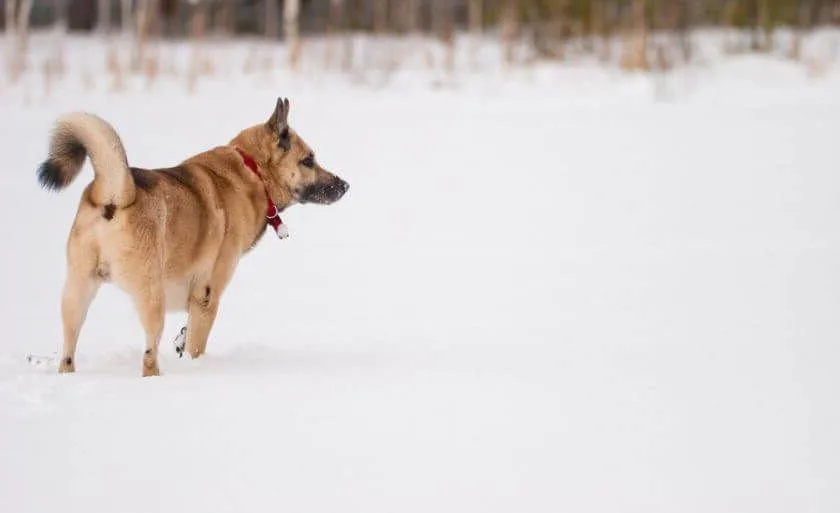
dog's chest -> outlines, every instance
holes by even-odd
[[[189,295],[189,287],[187,283],[178,281],[167,281],[164,286],[165,302],[165,307],[167,311],[182,311],[188,309]]]

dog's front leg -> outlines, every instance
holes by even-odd
[[[188,312],[188,322],[186,334],[186,349],[192,358],[197,358],[205,353],[208,337],[214,323],[217,314],[219,301],[211,286],[207,285],[202,289],[200,294],[191,294]]]
[[[186,337],[186,349],[193,359],[205,353],[208,337],[214,323],[218,310],[220,299],[235,269],[237,260],[236,246],[229,245],[222,250],[211,275],[206,283],[198,282],[191,292],[188,310],[188,321]]]

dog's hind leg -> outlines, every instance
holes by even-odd
[[[164,326],[165,306],[165,299],[161,280],[153,280],[134,295],[134,302],[146,335],[146,341],[142,369],[142,376],[159,376],[158,355],[158,349]]]
[[[75,354],[79,336],[90,306],[99,288],[101,281],[97,273],[97,251],[89,241],[78,235],[74,228],[68,241],[67,252],[67,274],[63,288],[61,306],[63,330],[63,345],[62,356],[59,366],[59,373],[70,373],[75,371]]]
[[[89,307],[101,283],[92,274],[76,272],[71,268],[65,282],[62,300],[62,315],[64,340],[62,356],[59,367],[59,373],[70,373],[75,371],[75,353],[80,331],[86,317]]]

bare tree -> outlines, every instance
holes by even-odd
[[[8,45],[8,73],[12,82],[17,81],[26,69],[27,65],[30,19],[33,4],[32,0],[6,0],[6,18]]]
[[[789,57],[794,60],[798,60],[802,58],[802,39],[805,33],[810,27],[813,9],[810,0],[800,0],[797,16],[798,23],[794,31]]]
[[[532,46],[538,55],[551,58],[564,59],[566,55],[566,36],[572,25],[569,9],[570,5],[569,0],[554,0],[547,9],[535,0],[530,0],[527,4],[527,11],[532,27]]]
[[[299,30],[299,22],[300,0],[285,0],[284,7],[284,31],[289,51],[289,64],[292,69],[296,69],[299,67],[301,55],[301,42]]]
[[[772,21],[770,16],[770,12],[769,0],[757,0],[755,19],[755,25],[753,35],[753,50],[765,52],[772,50]]]
[[[236,8],[235,4],[235,0],[221,0],[217,13],[214,19],[215,31],[219,34],[226,38],[234,37],[235,29],[235,12]]]
[[[725,0],[723,11],[722,10],[723,16],[722,24],[726,30],[726,38],[724,42],[725,52],[732,53],[740,52],[742,49],[742,45],[739,41],[739,37],[738,32],[735,27],[735,20],[738,10],[738,0]]]
[[[408,33],[413,34],[419,30],[419,8],[420,4],[419,0],[403,0],[405,23],[405,28]]]
[[[17,2],[16,0],[4,0],[4,22],[5,24],[4,29],[10,45],[13,39],[14,31],[15,9]]]
[[[519,28],[519,18],[516,0],[504,0],[501,16],[501,37],[504,55],[504,65],[511,66],[514,60],[514,49],[515,41],[517,37]]]
[[[438,38],[442,41],[445,47],[444,64],[444,68],[449,78],[454,74],[455,60],[454,19],[453,5],[451,1],[447,0],[435,0],[433,4],[433,31]]]
[[[192,51],[188,75],[188,91],[194,92],[199,77],[203,74],[206,68],[205,59],[203,53],[203,41],[205,36],[207,24],[207,10],[208,12],[207,0],[196,0],[191,2],[191,10],[189,20],[189,28]]]
[[[646,17],[645,0],[633,0],[632,11],[632,28],[625,37],[623,52],[621,62],[622,68],[629,71],[636,70],[647,70],[650,68],[647,56],[647,26]]]
[[[68,0],[55,0],[55,26],[54,53],[50,61],[51,65],[51,73],[62,76],[65,70],[64,53],[64,49],[68,27]]]
[[[147,60],[148,42],[151,26],[152,8],[153,10],[152,0],[136,0],[135,27],[135,48],[132,60],[131,68],[138,71],[143,67]]]
[[[264,34],[266,39],[275,40],[278,36],[278,23],[279,17],[278,0],[265,0],[265,17]]]
[[[484,10],[483,0],[469,0],[468,7],[468,25],[470,34],[476,37],[482,33],[483,23],[483,8]]]
[[[331,67],[334,58],[336,41],[338,32],[342,30],[343,26],[344,4],[344,0],[330,0],[330,7],[328,16],[326,29],[327,35],[325,59],[327,68]]]
[[[386,33],[388,22],[388,0],[373,0],[373,28],[375,33],[379,35]]]
[[[679,35],[682,54],[684,62],[690,62],[693,57],[693,52],[692,33],[695,15],[696,3],[688,2],[682,2],[680,7],[677,7],[679,10],[677,25],[677,30]]]
[[[132,0],[121,0],[120,8],[121,12],[121,31],[124,38],[128,40],[130,39],[133,31],[132,22],[132,8],[133,4]]]
[[[611,58],[612,54],[612,35],[610,21],[610,9],[608,9],[607,0],[592,0],[590,14],[591,19],[590,23],[592,34],[594,40],[593,45],[599,59],[605,62]]]
[[[101,34],[107,35],[111,32],[112,18],[111,0],[97,0],[97,21],[96,30]]]
[[[344,71],[348,71],[352,69],[354,60],[354,43],[352,34],[345,34],[341,61],[341,66]],[[346,11],[346,0],[333,0],[335,4],[339,4],[342,10],[341,11],[343,29],[347,32],[349,15]],[[335,6],[336,10],[339,6]]]
[[[15,9],[17,5],[17,0],[5,0],[4,5],[4,14],[6,45],[6,65],[10,75],[13,67],[15,40],[16,42],[15,31],[16,20],[15,13]]]
[[[53,35],[53,50],[51,54],[47,56],[43,64],[44,89],[46,94],[49,95],[56,78],[62,76],[65,70],[64,55],[64,47],[67,28],[67,2],[64,0],[54,0],[55,17]]]
[[[469,0],[468,9],[468,22],[469,32],[471,36],[470,60],[473,67],[477,67],[477,55],[480,42],[480,38],[483,31],[483,0]]]

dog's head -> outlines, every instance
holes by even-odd
[[[252,153],[259,164],[271,198],[281,209],[295,203],[311,203],[327,205],[339,201],[349,188],[349,184],[320,165],[312,149],[289,125],[288,117],[290,106],[288,99],[278,98],[274,111],[266,122],[243,131],[233,142],[239,143]]]

